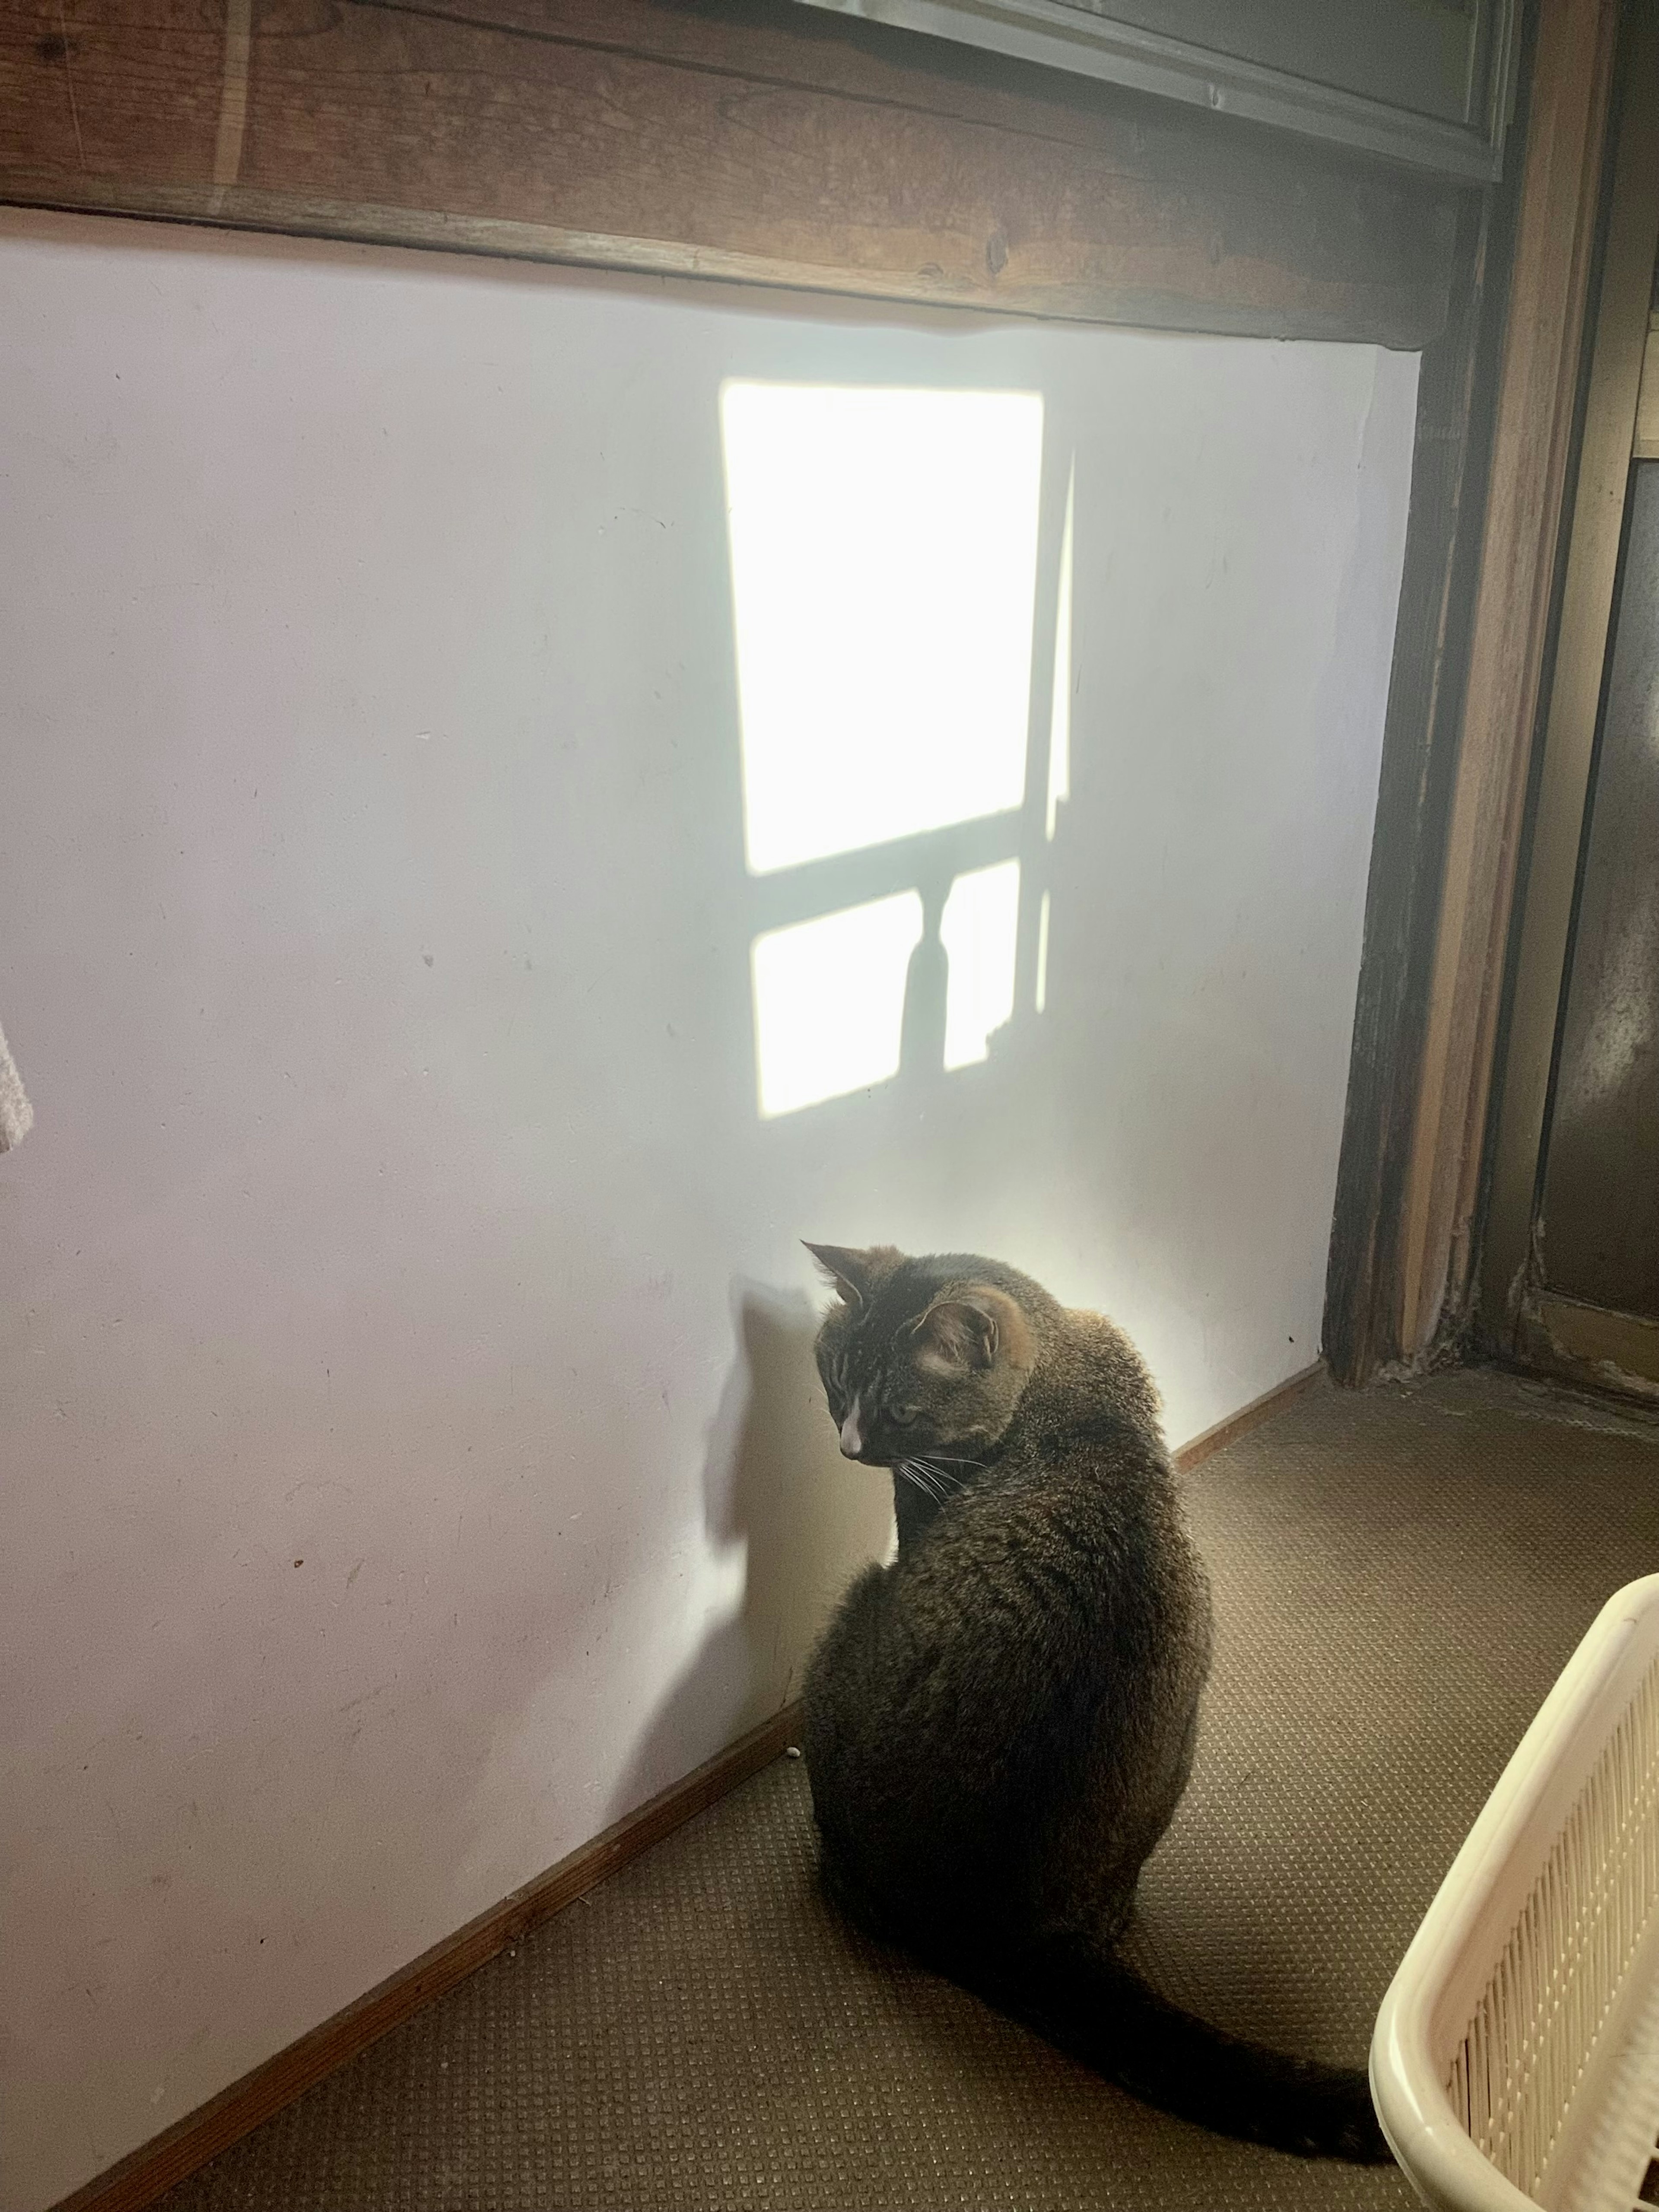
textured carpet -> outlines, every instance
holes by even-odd
[[[884,2208],[1058,2212],[1107,2208],[1402,2208],[1415,2202],[1398,2172],[1311,2164],[1218,2140],[1140,2107],[963,1996],[843,1930],[816,1894],[805,1771],[781,1760],[301,2100],[164,2200],[170,2212],[884,2212]],[[1468,1371],[1358,1396],[1322,1390],[1198,1468],[1187,1484],[1192,1516],[1216,1586],[1218,1647],[1191,1791],[1146,1875],[1134,1942],[1154,1978],[1210,2017],[1294,2050],[1358,2063],[1391,1971],[1470,1821],[1547,1687],[1607,1595],[1659,1563],[1659,1429],[1514,1378]]]

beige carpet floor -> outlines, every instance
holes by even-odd
[[[1311,2164],[1218,2140],[1142,2108],[967,1997],[846,1932],[817,1895],[805,1771],[784,1759],[477,1974],[168,2196],[176,2212],[1140,2212],[1140,2208],[1397,2208],[1414,2202],[1398,2172]],[[1218,1647],[1190,1794],[1146,1874],[1134,1942],[1154,1978],[1215,2020],[1294,2050],[1358,2063],[1391,1971],[1459,1842],[1541,1698],[1606,1595],[1659,1564],[1659,1428],[1518,1379],[1478,1370],[1356,1395],[1322,1389],[1200,1467],[1188,1479],[1191,1512],[1216,1585]]]

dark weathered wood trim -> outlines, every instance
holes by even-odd
[[[1545,1370],[1577,1386],[1632,1399],[1650,1407],[1659,1403],[1659,1322],[1642,1316],[1616,1312],[1547,1291],[1534,1291],[1527,1299],[1504,1345],[1505,1355],[1528,1367]]]
[[[804,288],[1000,313],[1230,332],[1425,343],[1444,321],[1455,189],[1261,127],[770,0],[14,0],[0,17],[0,201]]]
[[[1322,1349],[1337,1381],[1357,1385],[1398,1355],[1403,1196],[1416,1115],[1431,962],[1466,678],[1515,199],[1513,185],[1465,200],[1456,244],[1452,315],[1443,335],[1425,350],[1419,374],[1412,493],[1385,729],[1327,1289]]]

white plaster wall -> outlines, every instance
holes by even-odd
[[[31,2212],[104,2167],[777,1707],[829,1594],[885,1529],[878,1480],[841,1469],[811,1392],[805,1236],[993,1249],[1127,1323],[1161,1376],[1177,1438],[1201,1431],[1309,1362],[1316,1346],[1409,470],[1415,362],[1364,349],[894,319],[764,295],[11,216],[0,246],[0,1012],[38,1110],[35,1133],[0,1165],[0,1697],[3,1702],[4,2206]],[[1036,390],[1077,470],[1073,798],[1053,849],[1048,1006],[981,1066],[761,1122],[755,1109],[736,700],[716,393],[724,377]]]

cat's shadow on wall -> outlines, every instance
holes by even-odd
[[[848,1464],[840,1455],[811,1353],[819,1316],[805,1297],[740,1279],[733,1286],[732,1308],[738,1354],[713,1420],[702,1474],[705,1529],[711,1547],[724,1556],[743,1555],[743,1597],[736,1613],[714,1622],[641,1735],[613,1799],[613,1817],[621,1817],[778,1710],[799,1692],[805,1656],[835,1601],[864,1562],[885,1556],[893,1534],[891,1483],[886,1473]]]

